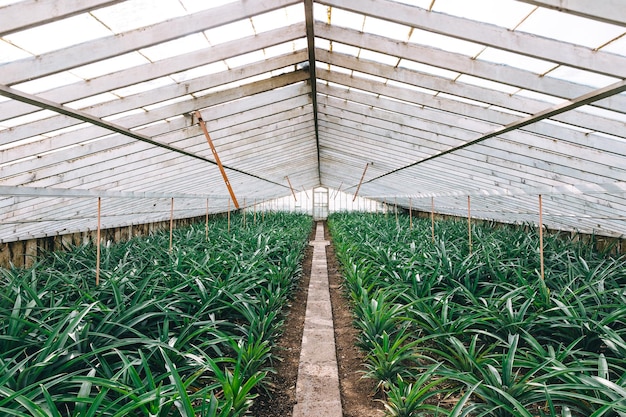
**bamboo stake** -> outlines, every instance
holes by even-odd
[[[435,242],[434,225],[434,197],[431,197],[431,230],[433,244]]]
[[[170,231],[169,248],[169,252],[172,252],[173,246],[173,223],[174,203],[174,199],[172,196],[171,200],[170,219]]]
[[[542,209],[542,196],[540,193],[538,197],[539,207],[539,233],[540,267],[540,276],[543,282],[544,278],[544,264],[543,241],[543,232]]]
[[[209,212],[209,200],[207,197],[206,202],[206,207],[205,226],[205,238],[207,242],[208,240],[208,230]]]
[[[411,231],[413,226],[412,217],[412,200],[413,199],[409,198],[409,213],[410,225],[410,229]]]
[[[469,194],[467,198],[468,212],[468,231],[469,251],[470,256],[472,253],[472,243],[471,222],[471,207],[470,198]]]
[[[209,145],[215,160],[217,164],[221,174],[224,182],[233,201],[236,208],[238,209],[239,205],[233,190],[223,166],[207,129],[200,112],[196,110],[195,115]]]
[[[231,215],[230,210],[231,212],[230,203],[231,205],[231,200],[229,197],[228,201],[228,205],[227,220],[227,232],[230,233],[230,223]]]
[[[247,216],[246,203],[246,199],[244,196],[243,203],[243,208],[242,212],[243,216],[243,223],[244,229],[247,225],[247,221],[246,214]]]
[[[288,176],[285,176],[285,177],[287,181],[293,196],[295,202],[297,202],[297,200],[295,192],[291,183]]]
[[[254,202],[254,224],[256,227],[257,215],[257,202],[255,197]]]
[[[352,200],[353,202],[355,201],[357,197],[361,186],[366,174],[368,167],[370,163],[366,163],[366,164],[363,172],[359,183],[357,187],[356,191]]]
[[[397,205],[397,199],[398,198],[394,197],[394,208],[395,214],[396,226],[399,226],[398,212]]]
[[[101,249],[101,197],[98,197],[97,212],[97,238],[96,236],[97,242],[96,247],[97,251],[96,264],[96,272],[95,283],[97,287],[99,285],[100,271]]]

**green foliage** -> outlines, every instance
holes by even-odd
[[[345,287],[353,302],[356,327],[363,331],[359,343],[367,358],[365,375],[379,380],[387,399],[387,410],[390,415],[516,416],[625,416],[626,375],[626,267],[625,260],[594,251],[580,241],[555,234],[544,235],[545,281],[539,275],[538,235],[533,227],[496,227],[472,224],[472,251],[469,247],[467,222],[436,221],[433,241],[430,219],[414,219],[412,230],[406,217],[400,215],[397,223],[379,215],[358,213],[335,213],[329,219],[329,227],[346,282]],[[447,398],[457,398],[456,405],[428,409],[412,405],[420,402],[418,393],[439,393],[445,387]],[[422,392],[420,386],[430,387]]]
[[[297,214],[276,213],[264,216],[263,222],[241,222],[235,214],[229,233],[226,219],[217,218],[209,224],[209,237],[206,241],[204,224],[175,230],[173,251],[169,251],[169,233],[159,233],[117,244],[103,246],[99,287],[95,285],[95,247],[85,245],[50,254],[31,269],[0,270],[0,414],[20,416],[141,416],[160,417],[197,415],[228,417],[245,415],[260,389],[270,389],[263,379],[272,369],[274,343],[281,330],[282,310],[300,276],[302,259],[312,225],[310,217]]]

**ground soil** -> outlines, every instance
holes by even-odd
[[[343,412],[343,417],[378,417],[383,415],[383,405],[374,397],[375,381],[362,378],[363,362],[363,354],[355,346],[357,331],[352,325],[353,320],[348,299],[344,296],[341,285],[342,279],[333,248],[330,245],[327,249],[327,256],[330,291],[335,331],[335,337]],[[303,275],[288,308],[283,334],[278,341],[276,354],[283,359],[275,364],[276,374],[269,375],[274,388],[268,393],[262,393],[255,401],[250,414],[256,417],[292,417],[295,400],[295,392],[302,336],[310,276],[313,247],[307,247],[303,267]],[[326,226],[326,240],[330,240]],[[314,229],[310,238],[314,240]]]

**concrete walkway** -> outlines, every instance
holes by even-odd
[[[314,247],[306,312],[296,390],[296,403],[293,410],[293,417],[342,417],[342,411],[334,336],[334,331],[330,297],[325,247],[330,243],[324,239],[324,228],[322,222],[318,222],[316,228],[316,235],[315,240],[309,243]]]

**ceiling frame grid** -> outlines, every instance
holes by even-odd
[[[366,165],[370,163],[358,195],[385,201],[429,211],[432,197],[439,212],[464,216],[467,196],[472,196],[472,216],[498,220],[537,223],[537,194],[544,194],[544,221],[550,227],[581,230],[616,236],[624,233],[626,163],[626,15],[616,5],[576,1],[503,0],[511,5],[506,25],[483,9],[484,22],[464,15],[457,0],[428,1],[429,8],[388,0],[288,0],[230,1],[197,11],[189,0],[158,0],[155,9],[179,10],[179,14],[123,31],[86,34],[86,41],[67,46],[42,45],[44,53],[29,54],[26,38],[80,17],[100,29],[122,27],[107,21],[116,9],[133,12],[135,0],[90,0],[59,6],[53,0],[0,1],[0,126],[0,240],[4,242],[95,228],[94,197],[104,197],[103,228],[167,219],[170,209],[155,208],[172,197],[179,199],[177,217],[204,215],[206,198],[212,200],[212,212],[228,210],[228,194],[193,112],[201,112],[240,203],[291,195],[288,178],[297,190],[323,186],[355,193]],[[594,29],[595,45],[576,43],[577,36],[565,25],[557,38],[536,24],[542,14],[556,18],[573,16]],[[472,0],[473,17],[486,1]],[[167,51],[167,45],[186,45],[190,47]],[[226,34],[227,39],[214,38],[214,33]]]

